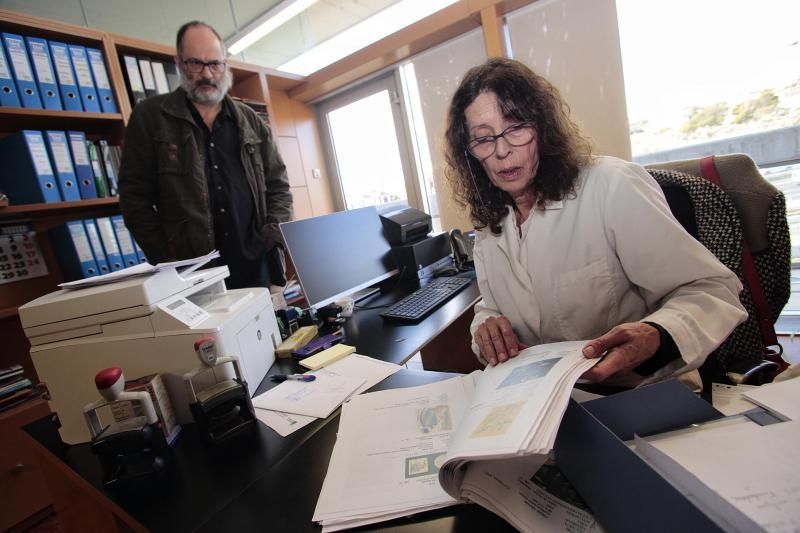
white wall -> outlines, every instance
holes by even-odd
[[[615,0],[541,0],[507,15],[507,21],[514,58],[523,62],[556,86],[572,109],[572,118],[579,124],[583,133],[592,140],[595,153],[614,156],[630,160],[631,151]]]

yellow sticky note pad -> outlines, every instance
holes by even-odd
[[[317,354],[299,361],[300,365],[311,370],[316,370],[341,359],[355,352],[355,347],[343,344],[338,344]]]
[[[312,326],[306,326],[300,328],[275,349],[275,353],[277,357],[286,358],[290,357],[294,351],[304,346],[317,337],[318,332],[316,327]]]

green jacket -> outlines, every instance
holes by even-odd
[[[135,106],[125,133],[124,146],[119,179],[120,205],[125,223],[151,263],[190,258],[205,254],[216,247],[208,184],[205,175],[203,137],[190,112],[189,103],[183,90],[179,89],[171,93],[150,98]],[[225,96],[233,105],[240,135],[241,155],[246,177],[255,201],[256,215],[267,239],[268,251],[282,241],[278,225],[292,218],[292,198],[285,166],[278,152],[270,131],[252,109]]]

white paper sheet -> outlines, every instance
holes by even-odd
[[[714,424],[691,431],[685,431],[637,440],[636,448],[649,462],[727,531],[744,531],[797,532],[800,528],[800,421],[784,422],[763,426],[747,421],[743,423],[728,423]]]
[[[789,380],[762,385],[744,393],[744,397],[787,420],[800,420],[800,376]]]
[[[751,385],[732,385],[712,383],[712,403],[714,407],[726,416],[736,415],[750,410],[756,407],[756,405],[742,397],[742,394],[758,387]]]
[[[357,354],[353,354],[345,358],[319,370],[311,373],[325,375],[337,375],[364,378],[364,383],[353,393],[356,395],[372,387],[386,378],[402,369],[400,365],[382,361],[366,356]],[[285,437],[316,420],[316,417],[293,414],[263,409],[256,407],[256,416],[260,421],[277,432],[281,436]]]
[[[359,388],[366,380],[360,377],[347,377],[330,374],[318,374],[316,379],[311,382],[304,382],[289,380],[282,383],[253,399],[253,405],[258,408],[320,418],[325,418],[337,408]]]

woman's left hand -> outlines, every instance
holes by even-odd
[[[621,371],[633,369],[654,355],[660,346],[660,335],[657,329],[650,325],[642,322],[621,324],[611,329],[608,333],[589,342],[583,349],[584,356],[588,358],[601,357],[605,352],[605,357],[592,368],[583,374],[582,378],[596,382],[600,382]]]

